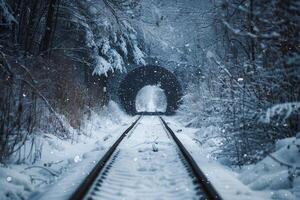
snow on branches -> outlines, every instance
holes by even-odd
[[[109,72],[119,71],[120,72],[126,72],[125,64],[130,63],[145,65],[144,54],[137,38],[137,33],[127,20],[118,18],[116,11],[112,12],[113,7],[107,7],[107,4],[99,2],[87,1],[84,2],[78,1],[78,5],[80,8],[81,15],[84,16],[85,26],[86,37],[85,38],[87,46],[92,50],[93,70],[93,75],[103,75],[107,76]]]
[[[300,102],[291,102],[293,103],[287,102],[289,103],[284,103],[275,105],[268,109],[267,110],[265,116],[262,117],[261,120],[266,123],[270,123],[273,118],[280,118],[282,122],[283,121],[287,120],[291,115],[295,113],[300,111]]]
[[[6,0],[0,0],[0,25],[7,24],[17,23],[16,19],[15,18],[12,14],[11,10],[9,6],[5,1]]]

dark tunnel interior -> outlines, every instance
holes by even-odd
[[[182,95],[182,90],[180,85],[176,77],[173,73],[168,70],[164,68],[159,66],[148,65],[146,66],[136,68],[128,73],[126,77],[121,81],[118,92],[119,97],[122,105],[127,113],[133,115],[137,114],[135,104],[136,96],[140,89],[147,85],[159,85],[164,91],[167,98],[167,107],[165,115],[171,115],[175,113],[179,106]]]

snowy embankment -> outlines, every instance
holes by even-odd
[[[134,119],[121,112],[119,108],[114,102],[110,102],[109,105],[98,112],[92,112],[88,120],[86,118],[84,124],[81,130],[81,134],[75,130],[71,130],[74,134],[75,141],[65,141],[55,137],[50,133],[41,135],[35,139],[40,140],[41,150],[41,159],[32,164],[26,162],[23,164],[10,164],[0,166],[0,199],[33,199],[37,198],[52,199],[66,199],[76,188],[91,170],[97,162],[101,158],[105,151],[131,123]],[[30,144],[25,144],[27,151],[30,151]]]
[[[201,130],[192,128],[187,128],[180,124],[176,119],[172,117],[168,117],[166,120],[184,145],[191,154],[201,169],[212,183],[221,196],[226,200],[245,200],[249,199],[262,200],[271,199],[271,194],[267,191],[255,191],[243,183],[240,179],[240,175],[228,167],[221,164],[215,159],[211,155],[216,148],[218,142],[217,139],[206,140],[206,142],[202,143],[198,133]],[[207,134],[203,132],[203,137]],[[205,130],[210,132],[214,130],[212,130]]]
[[[300,198],[300,137],[296,137],[279,140],[276,144],[276,148],[275,152],[271,154],[267,157],[258,163],[254,165],[248,166],[243,169],[239,177],[242,181],[252,189],[258,191],[269,191],[271,195],[271,199],[295,200]]]

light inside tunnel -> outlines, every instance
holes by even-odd
[[[157,85],[147,85],[138,91],[135,102],[136,111],[139,112],[166,112],[167,108],[167,99],[164,90],[162,89]]]
[[[136,103],[137,94],[143,87],[148,86],[157,86],[163,90],[166,96],[167,106],[166,110],[165,115],[170,115],[174,114],[181,102],[182,94],[181,90],[181,86],[176,77],[171,71],[169,71],[163,67],[157,66],[148,65],[144,66],[138,67],[127,73],[123,80],[121,82],[119,86],[118,95],[121,103],[125,110],[128,114],[133,115],[137,114]]]

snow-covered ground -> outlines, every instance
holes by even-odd
[[[300,139],[293,137],[280,140],[276,143],[276,151],[255,165],[246,166],[242,171],[239,177],[244,183],[254,190],[261,191],[269,191],[271,195],[271,199],[276,199],[293,200],[300,199]]]
[[[120,135],[137,117],[126,116],[113,101],[108,106],[97,112],[92,112],[90,117],[85,119],[81,134],[72,129],[76,136],[74,141],[63,141],[50,134],[41,134],[36,138],[42,146],[41,159],[32,165],[29,163],[0,165],[0,200],[25,199],[62,199],[67,199],[83,180],[112,144]],[[300,138],[288,138],[277,142],[275,152],[255,165],[246,166],[238,170],[223,165],[212,156],[212,152],[217,150],[219,140],[212,133],[218,130],[213,127],[197,129],[193,128],[188,128],[181,124],[177,117],[164,117],[174,131],[219,193],[226,200],[260,199],[295,200],[300,198],[300,180],[299,175],[300,159]],[[174,199],[173,193],[179,199],[194,199],[195,195],[193,186],[178,158],[172,142],[163,129],[158,117],[148,116],[143,118],[120,146],[117,152],[116,166],[122,166],[122,170],[112,167],[108,178],[113,182],[117,180],[119,185],[112,190],[111,185],[103,185],[104,195],[111,197],[115,195],[129,199],[138,199],[142,197],[148,199],[159,197],[166,199]],[[211,139],[207,139],[207,135],[212,135]]]
[[[295,138],[290,138],[278,141],[276,145],[276,151],[268,157],[254,165],[244,166],[241,170],[233,169],[222,164],[212,156],[213,151],[216,151],[218,147],[218,138],[213,136],[213,131],[219,131],[212,127],[199,129],[191,128],[187,128],[179,122],[178,118],[174,117],[165,117],[171,128],[175,131],[177,136],[190,152],[196,161],[224,199],[232,200],[254,199],[295,200],[300,198],[300,180],[299,176],[300,162],[300,140]],[[211,139],[207,139],[207,135],[212,134]]]
[[[73,129],[75,135],[76,133],[75,141],[64,141],[50,134],[44,134],[37,138],[42,146],[41,159],[33,164],[27,163],[19,165],[13,164],[4,165],[0,166],[0,200],[22,199],[66,199],[70,193],[76,189],[76,188],[91,170],[107,149],[134,120],[135,118],[130,117],[121,112],[117,105],[113,102],[110,102],[109,105],[98,112],[92,112],[90,117],[86,119],[80,135]],[[44,198],[44,194],[49,195]]]
[[[199,199],[196,187],[188,172],[180,158],[175,143],[169,137],[158,116],[144,116],[135,127],[122,142],[113,156],[113,164],[105,174],[105,178],[100,187],[97,183],[92,187],[91,192],[88,197],[92,199],[125,199],[132,200],[149,199],[153,200],[162,199],[168,199],[172,200],[177,199]],[[100,180],[102,175],[99,176]]]

